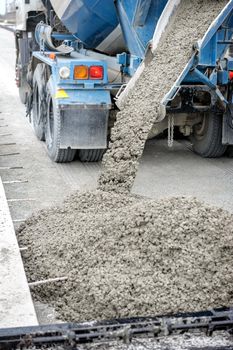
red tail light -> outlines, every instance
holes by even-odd
[[[232,80],[233,78],[233,71],[229,71],[229,79]]]
[[[103,67],[101,66],[91,66],[89,70],[89,75],[90,79],[103,79],[103,73],[104,75]]]

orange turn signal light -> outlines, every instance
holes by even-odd
[[[75,66],[74,69],[74,79],[88,79],[89,74],[88,73],[88,66],[82,65],[78,66]]]
[[[49,57],[51,60],[55,60],[56,58],[56,54],[55,53],[51,53],[50,52]]]

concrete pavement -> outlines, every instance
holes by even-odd
[[[37,319],[29,288],[26,277],[14,229],[9,210],[5,196],[4,190],[0,177],[0,255],[0,328],[11,327],[20,327],[25,326],[38,325]]]

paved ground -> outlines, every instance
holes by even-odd
[[[37,325],[38,323],[32,299],[27,281],[21,256],[11,217],[7,203],[3,186],[0,177],[0,258],[0,328],[9,327],[20,327],[24,326]]]
[[[188,142],[183,141],[175,142],[174,149],[167,149],[166,140],[151,140],[146,147],[133,190],[135,192],[142,195],[155,198],[157,197],[186,196],[196,197],[212,205],[222,207],[233,212],[233,159],[228,157],[223,157],[219,159],[204,159],[195,154],[190,150],[191,146]]]
[[[14,80],[14,42],[13,33],[0,29],[0,132],[0,175],[4,183],[7,199],[8,197],[12,217],[16,226],[34,211],[44,207],[57,204],[67,195],[73,191],[94,188],[100,171],[100,164],[82,164],[77,160],[70,164],[55,164],[47,157],[45,145],[36,139],[29,123],[25,116],[25,110],[19,101],[17,89]],[[205,160],[189,151],[189,145],[183,141],[175,142],[173,150],[167,148],[166,139],[148,141],[133,190],[135,193],[154,198],[174,196],[195,196],[211,204],[223,207],[233,212],[233,159],[225,157],[219,159]]]

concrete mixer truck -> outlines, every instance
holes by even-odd
[[[114,121],[114,111],[124,108],[127,97],[147,63],[153,55],[164,31],[181,0],[94,0],[61,0],[16,0],[17,17],[16,36],[16,78],[22,102],[26,104],[27,111],[37,137],[46,142],[48,153],[51,159],[56,162],[65,162],[72,161],[77,151],[81,161],[99,161],[108,145],[109,131]],[[184,136],[191,137],[194,151],[204,157],[220,157],[228,146],[233,144],[232,89],[233,70],[232,49],[233,19],[233,1],[229,1],[226,6],[209,28],[202,40],[193,47],[193,55],[180,77],[161,102],[161,113],[149,136],[153,137],[169,128],[170,145],[174,134],[173,130],[176,126]]]

